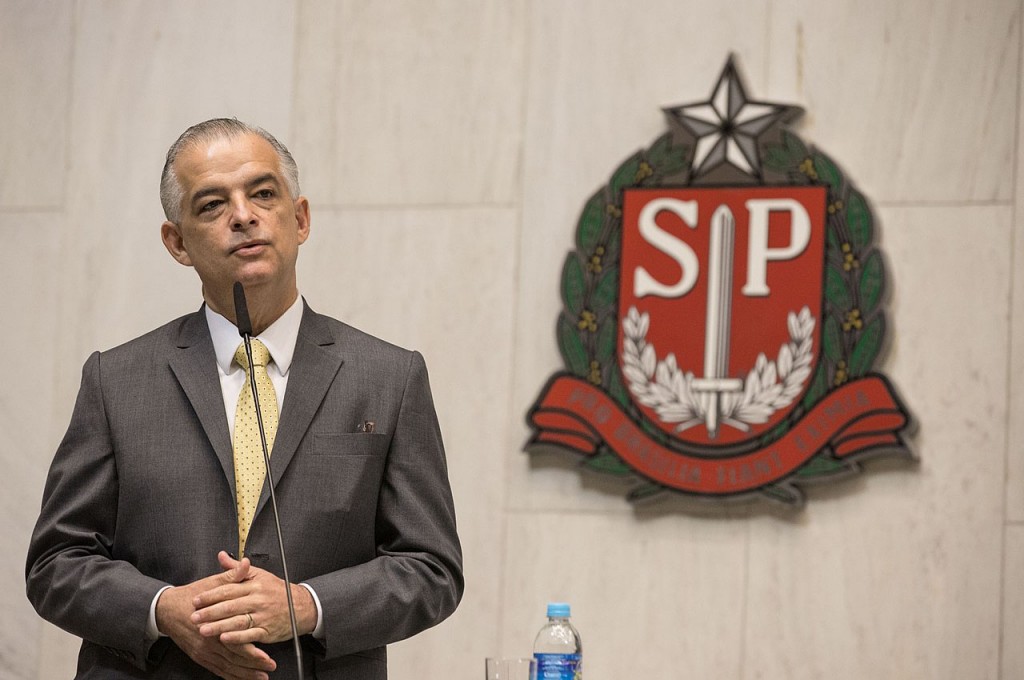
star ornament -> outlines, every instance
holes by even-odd
[[[662,109],[670,121],[693,136],[696,143],[691,165],[691,177],[700,177],[724,166],[729,166],[759,181],[763,180],[760,154],[761,138],[779,124],[791,122],[802,114],[802,107],[749,100],[733,61],[730,57],[708,101]]]

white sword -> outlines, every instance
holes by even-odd
[[[695,390],[706,393],[706,422],[709,438],[716,439],[721,413],[721,394],[742,391],[743,387],[742,379],[728,377],[729,349],[731,326],[731,314],[733,262],[735,243],[735,220],[729,208],[723,204],[718,207],[712,216],[709,250],[708,284],[704,366],[704,376],[694,380],[692,385]]]

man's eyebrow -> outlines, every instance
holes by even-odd
[[[194,203],[203,198],[210,195],[220,193],[224,190],[222,186],[214,185],[196,191],[190,198],[190,203]]]
[[[278,186],[280,185],[280,181],[278,177],[275,173],[269,172],[258,176],[246,182],[246,188],[250,189],[266,182],[271,182]],[[226,191],[225,187],[218,185],[211,185],[195,192],[189,202],[193,204],[207,196],[221,193]]]
[[[281,184],[278,177],[275,173],[269,172],[258,176],[250,180],[246,184],[246,188],[252,188],[261,184],[268,182],[278,185]]]

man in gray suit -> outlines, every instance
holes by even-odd
[[[170,149],[160,186],[166,218],[160,234],[173,259],[198,271],[205,302],[201,309],[121,346],[89,357],[71,423],[51,465],[25,568],[29,598],[41,616],[82,639],[77,678],[295,677],[286,589],[293,594],[307,677],[355,680],[387,678],[385,646],[438,623],[453,612],[463,593],[462,559],[441,437],[422,357],[313,312],[298,294],[295,261],[310,228],[309,203],[299,192],[297,167],[289,152],[267,132],[235,120],[215,119],[189,128]],[[265,375],[280,415],[271,450],[271,478],[277,495],[291,584],[284,583],[268,492],[264,487],[249,523],[236,490],[237,425],[249,362],[234,357],[239,343],[232,292],[236,280],[244,284],[255,337],[269,352]]]

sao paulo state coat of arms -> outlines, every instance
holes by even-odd
[[[788,127],[803,111],[798,107],[750,100],[731,58],[707,101],[664,109],[670,128],[649,147],[626,159],[584,206],[576,227],[576,247],[566,258],[560,283],[564,308],[557,320],[557,339],[566,369],[552,376],[527,416],[533,433],[527,450],[554,446],[582,454],[585,468],[638,479],[628,496],[632,501],[668,491],[719,500],[761,496],[797,506],[804,502],[803,483],[836,478],[859,470],[859,460],[879,454],[913,457],[902,436],[911,419],[886,377],[873,370],[886,332],[884,308],[885,262],[874,241],[874,219],[867,201],[827,155],[801,141]]]

